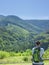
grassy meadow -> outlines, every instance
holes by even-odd
[[[16,63],[14,64],[0,64],[1,65],[32,65],[32,63]],[[49,62],[45,62],[44,65],[49,65]]]
[[[28,57],[24,56],[19,56],[17,57],[12,57],[1,59],[0,60],[0,65],[32,65],[31,56]],[[44,65],[49,65],[49,60],[45,60],[47,61],[44,61]],[[28,58],[28,60],[24,60],[24,58]]]
[[[10,52],[0,51],[0,65],[32,65],[32,51],[29,49],[27,50],[26,51],[22,53],[23,52],[14,53],[16,52]],[[45,53],[43,57],[44,58],[49,58],[49,51],[48,53],[49,50],[49,49],[45,51]],[[49,65],[49,60],[44,60],[44,65]]]

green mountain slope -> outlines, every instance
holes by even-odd
[[[38,28],[39,28],[44,31],[45,31],[49,30],[49,20],[25,20],[26,22],[30,24],[30,23],[36,26],[38,26]]]
[[[43,43],[42,46],[43,47],[46,49],[49,47],[49,27],[48,29],[49,25],[49,20],[24,20],[18,17],[13,15],[8,15],[10,16],[0,16],[0,50],[11,51],[17,52],[20,51],[25,51],[27,49],[32,49],[32,48],[34,45],[35,41],[39,40],[40,41]],[[48,24],[47,25],[47,23],[48,23]]]
[[[46,50],[49,46],[49,32],[44,32],[43,34],[43,32],[39,35],[34,36],[34,41],[40,40],[39,41],[43,44],[41,46],[45,48]]]
[[[21,28],[18,26],[13,25],[9,24],[8,26],[0,27],[0,50],[11,51],[17,52],[21,50],[22,51],[24,51],[28,48],[32,48],[33,44],[31,43],[31,39],[29,40],[30,37],[30,33],[26,30],[22,28]]]

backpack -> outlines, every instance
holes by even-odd
[[[40,47],[34,49],[33,57],[33,61],[36,62],[40,62]]]

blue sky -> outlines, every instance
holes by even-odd
[[[49,0],[0,0],[0,15],[6,15],[4,16],[10,15],[14,15],[18,16],[23,19],[49,19]]]

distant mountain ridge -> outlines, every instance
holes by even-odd
[[[25,29],[31,32],[35,32],[33,31],[38,32],[40,32],[49,30],[49,20],[24,20],[16,16],[12,15],[8,15],[8,16],[3,17],[5,16],[0,16],[0,25],[2,26],[3,25],[7,25],[8,23],[16,25]]]

